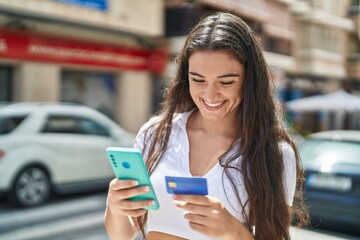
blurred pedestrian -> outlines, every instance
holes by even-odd
[[[294,218],[298,224],[306,223],[308,218],[307,211],[302,198],[303,171],[296,147],[281,123],[280,105],[274,96],[268,67],[266,63],[258,40],[251,29],[240,18],[228,13],[216,13],[202,19],[189,34],[178,58],[178,71],[168,87],[161,113],[148,121],[140,130],[135,143],[135,147],[141,149],[151,175],[151,179],[160,203],[160,209],[156,211],[147,211],[141,208],[153,204],[151,200],[135,202],[126,199],[145,192],[145,187],[135,187],[128,181],[114,179],[110,184],[105,217],[105,225],[111,239],[133,239],[137,232],[143,232],[148,240],[175,239],[252,239],[261,240],[290,239],[289,227]],[[170,195],[166,193],[164,178],[167,174],[186,177],[201,176],[208,180],[209,196],[192,195]]]

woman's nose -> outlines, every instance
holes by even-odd
[[[206,91],[205,95],[208,101],[209,100],[214,100],[217,95],[218,95],[219,91],[218,86],[215,84],[209,84],[206,89]]]

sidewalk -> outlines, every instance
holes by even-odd
[[[294,240],[360,240],[360,237],[352,236],[347,236],[339,234],[336,234],[339,236],[331,236],[328,234],[320,233],[322,232],[313,230],[312,231],[304,229],[298,229],[294,227],[291,227],[290,230],[291,239]]]

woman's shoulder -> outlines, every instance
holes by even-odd
[[[190,111],[178,113],[175,113],[173,117],[172,123],[174,124],[172,125],[186,125],[188,117],[189,117],[192,112],[192,110]]]
[[[161,121],[162,117],[161,115],[154,115],[150,117],[148,121],[143,124],[139,131],[140,132],[142,132],[156,125]]]
[[[281,141],[279,144],[280,148],[284,151],[293,151],[293,149],[291,145],[291,144],[286,141]]]
[[[285,163],[287,163],[289,164],[296,161],[295,152],[291,144],[285,141],[283,141],[279,144],[281,152],[282,150],[283,157],[285,161]]]
[[[139,135],[148,130],[153,131],[155,130],[158,125],[164,117],[164,116],[160,114],[158,115],[154,115],[151,117],[150,117],[148,121],[143,124],[138,133],[138,135]],[[188,111],[190,112],[175,113],[173,116],[172,122],[173,126],[182,126],[186,125],[187,119],[189,115],[190,115],[192,111]]]

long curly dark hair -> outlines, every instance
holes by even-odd
[[[241,138],[241,144],[235,150],[234,155],[231,148],[219,158],[219,162],[224,169],[224,173],[230,180],[234,191],[236,191],[246,224],[257,240],[279,239],[284,240],[290,240],[289,227],[292,223],[299,226],[306,225],[309,219],[308,212],[302,197],[302,189],[304,178],[304,173],[296,146],[282,125],[283,114],[281,110],[281,106],[274,95],[274,87],[270,78],[269,70],[264,58],[260,42],[251,29],[240,18],[229,13],[215,13],[204,18],[192,29],[187,38],[181,53],[177,59],[178,67],[176,75],[169,84],[165,96],[159,122],[151,134],[150,141],[144,144],[150,150],[146,163],[151,174],[155,169],[166,149],[172,125],[172,121],[174,114],[188,111],[197,107],[190,96],[188,75],[189,57],[196,51],[206,50],[215,51],[221,51],[235,56],[245,69],[245,78],[243,88],[243,100],[237,112],[238,133],[234,143]],[[286,142],[290,144],[296,155],[297,179],[296,190],[292,207],[288,206],[285,199],[285,192],[283,180],[284,168],[284,160],[279,146],[279,142]],[[230,173],[230,169],[238,170],[243,178],[248,197],[247,203],[241,203],[237,184],[238,180]],[[147,219],[147,215],[134,219],[138,227],[145,237],[144,228]],[[234,166],[234,162],[238,156],[242,156],[242,160],[239,166]],[[249,207],[248,215],[244,207]]]

